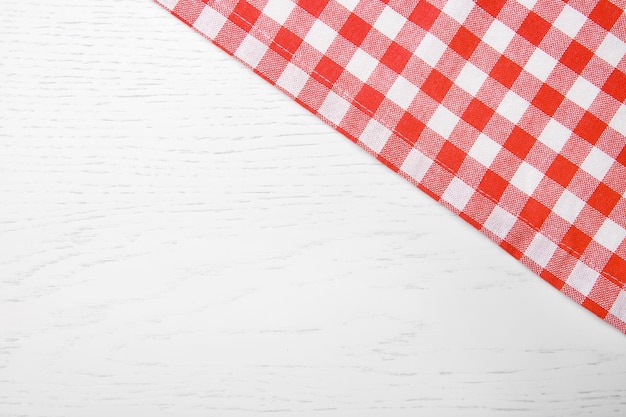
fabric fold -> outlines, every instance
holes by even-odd
[[[164,8],[259,74],[410,182],[454,212],[563,293],[621,331],[626,332],[626,17],[623,11],[626,3],[603,0],[476,0],[441,1],[356,0],[157,0]]]

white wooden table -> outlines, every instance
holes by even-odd
[[[564,297],[466,224],[150,1],[22,0],[0,5],[0,416],[90,417],[129,416],[254,416],[263,414],[297,416],[625,416],[626,408],[626,337]]]

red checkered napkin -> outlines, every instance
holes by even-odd
[[[618,329],[626,333],[626,23],[625,0],[428,0],[158,0],[166,9],[235,57],[425,192],[456,213],[552,285]]]

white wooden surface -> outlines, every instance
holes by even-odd
[[[111,1],[25,0],[0,4],[0,416],[254,416],[263,414],[305,416],[626,416],[626,338],[534,276],[487,239],[148,0]]]

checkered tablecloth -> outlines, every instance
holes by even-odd
[[[626,333],[626,19],[624,0],[429,0],[157,0],[163,7],[228,52],[406,179],[450,209],[566,295],[618,329]]]

